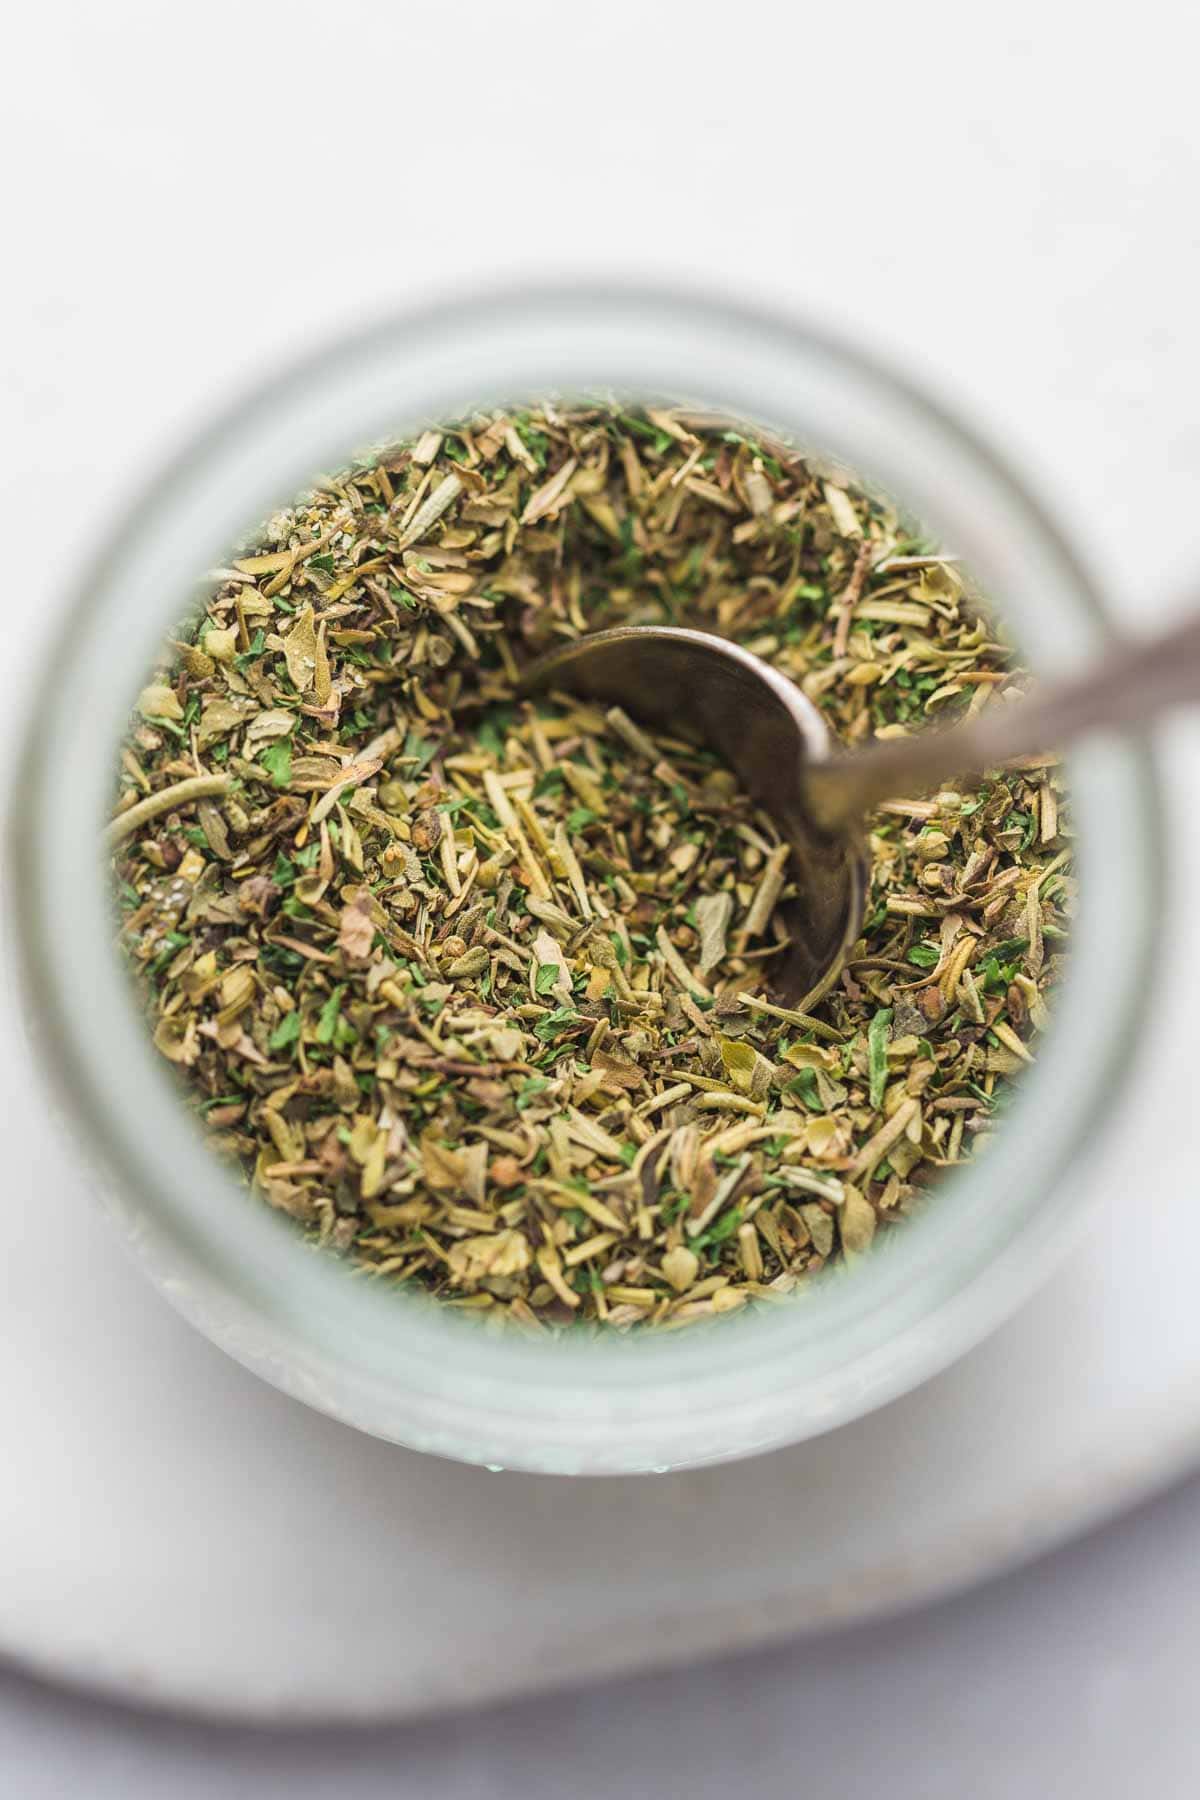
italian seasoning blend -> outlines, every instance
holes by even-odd
[[[1030,759],[974,788],[895,800],[869,820],[872,881],[863,933],[838,984],[807,1012],[770,997],[789,868],[778,832],[711,752],[570,696],[515,702],[518,667],[557,640],[623,621],[689,623],[733,637],[798,681],[848,746],[1008,701],[1022,679],[949,561],[906,539],[894,512],[780,448],[686,413],[543,408],[435,431],[329,480],[267,525],[264,548],[224,569],[207,612],[143,692],[124,747],[112,838],[125,953],[136,970],[156,1048],[177,1067],[214,1147],[239,1164],[263,1199],[370,1277],[426,1287],[451,1304],[541,1327],[577,1320],[670,1326],[783,1296],[834,1260],[852,1261],[985,1140],[1007,1082],[1028,1063],[1059,962],[1073,895],[1054,758]]]

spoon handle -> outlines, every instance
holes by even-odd
[[[1096,729],[1117,729],[1140,724],[1180,703],[1200,698],[1200,615],[1192,615],[1165,632],[1142,643],[1120,642],[1077,675],[1038,689],[1016,704],[994,704],[979,716],[951,726],[884,741],[812,766],[808,776],[810,802],[823,827],[833,830],[855,822],[880,802],[906,793],[923,791],[950,777],[975,777],[1020,757],[1059,748]]]

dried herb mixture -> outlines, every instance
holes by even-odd
[[[142,692],[123,748],[112,839],[123,949],[136,972],[157,1050],[177,1067],[214,1147],[239,1163],[263,1199],[373,1279],[424,1285],[450,1303],[538,1326],[578,1320],[669,1326],[786,1295],[833,1260],[852,1259],[919,1204],[930,1183],[985,1141],[1007,1081],[1030,1061],[1067,932],[1073,889],[1054,759],[1032,759],[976,787],[894,801],[871,819],[872,884],[863,935],[837,985],[807,1013],[774,1004],[770,985],[789,873],[778,833],[711,753],[570,697],[515,702],[518,666],[557,639],[621,621],[690,622],[734,637],[797,679],[848,745],[1009,699],[1022,679],[950,560],[909,539],[891,509],[785,451],[704,416],[547,406],[436,431],[335,476],[268,522],[260,549],[219,572],[213,599]]]

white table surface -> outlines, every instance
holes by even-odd
[[[6,94],[0,118],[8,272],[0,291],[0,493],[8,603],[48,606],[117,503],[210,408],[312,341],[399,302],[521,274],[578,270],[688,277],[835,321],[922,378],[1002,442],[1078,541],[1131,621],[1161,615],[1200,566],[1197,298],[1195,20],[1163,0],[1103,20],[1072,5],[734,6],[664,3],[456,5],[213,4],[189,10],[116,1],[103,7],[24,8],[6,24]],[[150,1721],[39,1689],[16,1674],[0,1682],[0,1792],[23,1796],[383,1793],[465,1796],[626,1791],[860,1794],[886,1783],[891,1796],[1194,1792],[1200,1488],[1190,1487],[1085,1544],[918,1618],[718,1666],[401,1731],[289,1739]],[[19,523],[47,480],[65,496],[57,531],[30,546]]]
[[[25,1800],[385,1800],[597,1800],[652,1795],[668,1800],[718,1800],[735,1793],[756,1800],[1085,1800],[1193,1800],[1199,1764],[1193,1676],[1200,1635],[1200,1482],[1194,1482],[1120,1524],[961,1599],[909,1618],[700,1667],[408,1726],[300,1732],[241,1729],[146,1717],[0,1673],[0,1793]]]

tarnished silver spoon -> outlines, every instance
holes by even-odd
[[[850,752],[838,750],[817,707],[790,680],[750,652],[711,633],[667,626],[622,626],[569,641],[534,660],[521,675],[526,694],[555,689],[616,703],[647,723],[683,728],[720,753],[789,843],[796,896],[786,910],[789,945],[774,984],[790,1000],[816,997],[833,980],[860,931],[868,876],[862,829],[865,814],[885,800],[924,792],[952,777],[974,777],[1018,758],[1064,745],[1090,731],[1136,725],[1185,700],[1200,698],[1200,617],[1194,615],[1156,638],[1112,649],[1077,675],[1040,688],[1013,704],[995,705],[973,718]]]

